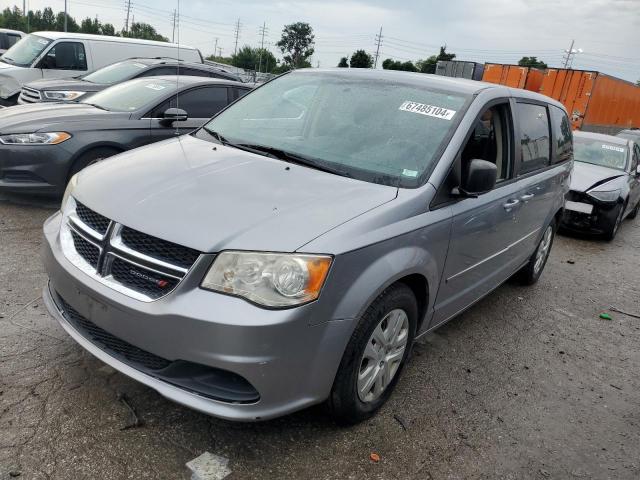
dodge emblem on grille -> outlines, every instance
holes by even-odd
[[[165,288],[168,284],[169,283],[165,280],[155,278],[143,273],[133,269],[130,269],[129,272],[131,275],[150,282],[155,283],[158,287],[163,288]]]

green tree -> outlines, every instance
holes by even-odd
[[[339,62],[337,66],[338,67],[342,68],[346,68],[349,66],[348,63],[348,58],[346,57],[342,57]]]
[[[314,36],[312,27],[308,23],[302,22],[298,22],[284,26],[281,38],[276,44],[280,49],[283,54],[284,63],[290,68],[303,68],[310,65],[308,59],[314,54]]]
[[[235,55],[231,55],[231,63],[235,66],[247,70],[259,70],[263,72],[270,72],[277,64],[277,60],[273,54],[266,49],[253,48],[248,45],[244,45]]]
[[[637,79],[636,85],[640,87],[640,78],[638,81]]]
[[[93,34],[101,34],[101,25],[97,18],[93,19],[88,17],[81,21],[80,28],[80,32],[84,33]]]
[[[169,39],[158,33],[152,25],[146,23],[140,22],[136,22],[131,24],[128,32],[123,31],[122,36],[126,37],[150,40],[153,40],[167,42],[170,40]]]
[[[373,68],[373,57],[364,50],[358,50],[353,53],[350,59],[349,64],[351,68]]]
[[[101,25],[101,29],[100,33],[104,35],[113,36],[119,36],[119,35],[116,31],[114,25],[110,23],[106,23]]]
[[[65,13],[61,11],[57,14],[55,18],[55,22],[53,30],[60,31],[64,31],[65,23]],[[79,32],[80,28],[76,21],[71,16],[67,14],[67,32]]]
[[[538,60],[536,56],[527,57],[529,56],[523,56],[518,62],[519,67],[520,66],[538,68],[545,69],[549,66],[541,60]]]
[[[382,64],[383,69],[417,72],[418,68],[410,61],[401,62],[388,58],[383,61]]]
[[[446,45],[440,47],[440,51],[436,58],[437,61],[450,61],[455,59],[456,55],[457,54],[451,53],[447,53],[446,50]]]
[[[431,74],[435,73],[436,65],[438,60],[436,55],[433,55],[424,60],[418,60],[416,63],[417,70],[422,73],[431,73]]]

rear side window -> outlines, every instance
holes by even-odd
[[[234,101],[248,93],[251,90],[242,88],[237,88],[233,87],[235,88],[231,88],[232,94],[232,101]]]
[[[60,42],[51,48],[44,57],[41,63],[41,68],[47,69],[70,70],[87,70],[87,64],[84,46],[81,42]]]
[[[9,48],[19,41],[22,37],[19,35],[15,34],[7,33],[7,47],[5,48]]]
[[[573,154],[573,146],[571,126],[568,118],[565,112],[561,109],[554,106],[549,106],[553,133],[556,149],[556,156],[552,159],[552,163],[560,163],[571,159]]]
[[[518,103],[516,107],[517,111],[520,128],[520,143],[522,155],[522,161],[519,173],[520,175],[528,173],[544,167],[550,165],[550,134],[549,121],[546,107],[540,105],[524,103]]]
[[[141,77],[156,76],[169,75],[177,75],[177,70],[176,66],[161,66],[159,67],[154,67],[150,68],[138,76]]]
[[[227,91],[227,87],[203,87],[196,88],[180,94],[177,103],[175,96],[155,108],[151,114],[151,118],[161,118],[166,109],[177,107],[186,111],[189,118],[210,118],[228,104]]]

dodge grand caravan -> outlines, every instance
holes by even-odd
[[[193,133],[115,156],[87,168],[70,180],[60,211],[45,222],[44,262],[50,279],[43,296],[50,312],[79,344],[112,367],[177,402],[218,417],[246,421],[273,418],[323,401],[341,422],[358,422],[372,415],[392,394],[415,339],[449,320],[516,274],[524,284],[536,283],[546,263],[562,209],[572,165],[572,134],[564,107],[548,97],[499,85],[403,72],[312,70],[288,73],[246,95]]]

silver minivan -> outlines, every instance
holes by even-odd
[[[397,382],[415,339],[445,323],[514,275],[524,284],[536,283],[546,263],[563,206],[572,166],[572,134],[564,106],[545,96],[498,85],[407,72],[315,69],[291,72],[261,86],[227,108],[195,132],[115,156],[83,170],[69,182],[60,211],[46,221],[43,257],[50,280],[43,293],[49,311],[81,346],[114,368],[177,402],[218,417],[244,421],[268,419],[326,401],[335,418],[350,424],[368,418],[387,400]]]

